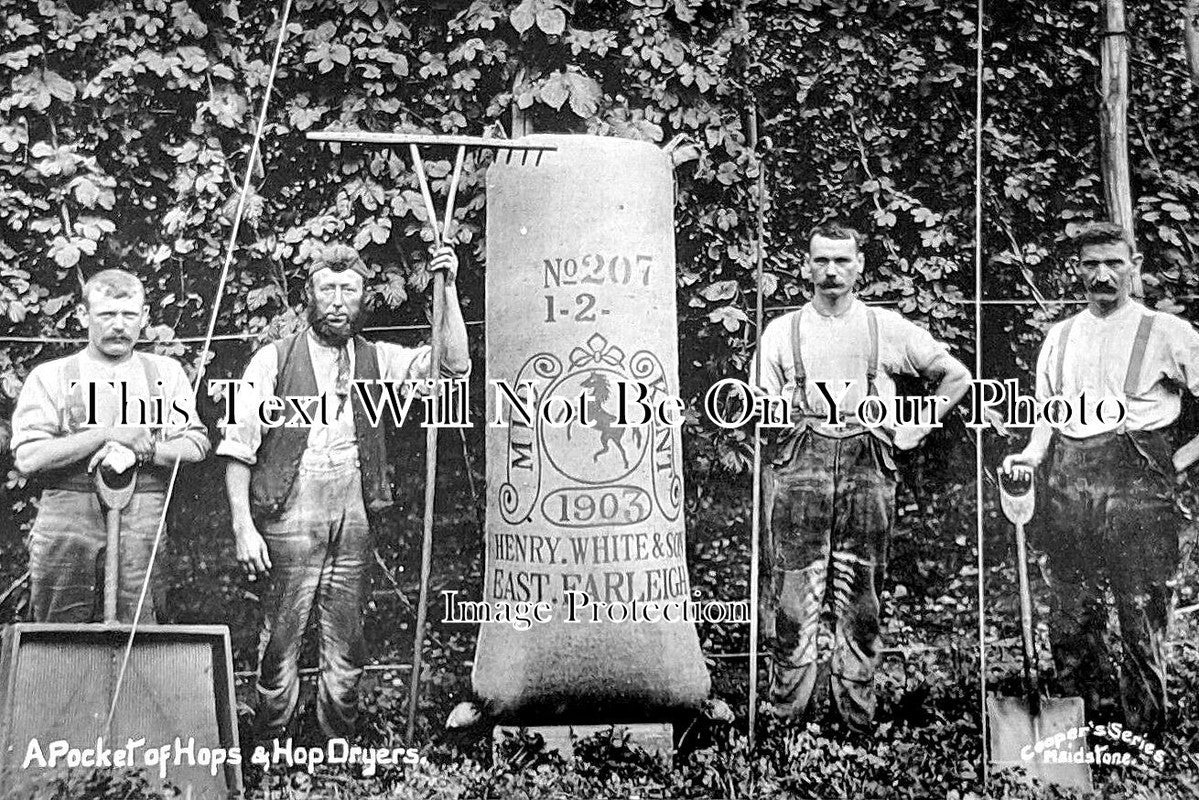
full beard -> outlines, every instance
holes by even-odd
[[[307,310],[308,321],[316,336],[323,342],[331,346],[339,347],[347,342],[360,332],[364,323],[361,312],[347,312],[346,321],[337,325],[332,324],[327,321],[323,313],[313,306],[309,306]]]

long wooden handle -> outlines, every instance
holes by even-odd
[[[433,517],[436,483],[438,429],[432,420],[426,420],[426,460],[421,561],[421,575],[413,651],[413,666],[410,690],[406,737],[409,744],[413,743],[419,700],[424,637],[427,623],[427,610],[433,546]],[[433,410],[437,412],[439,399],[438,378],[441,356],[440,326],[443,313],[443,298],[444,276],[439,272],[434,275],[433,331],[430,371],[433,382]]]
[[[433,518],[436,482],[438,431],[434,420],[426,420],[426,462],[420,581],[413,651],[413,666],[410,688],[406,735],[409,744],[413,743],[419,703],[424,640],[427,623],[427,612],[433,544]],[[417,146],[412,144],[410,151],[436,245],[442,244],[448,236],[453,209],[465,153],[465,147],[458,148],[455,166],[449,189],[449,196],[443,225],[439,230],[438,221],[423,164]],[[440,372],[443,345],[441,333],[445,310],[444,296],[446,279],[442,271],[436,271],[433,277],[433,310],[430,367],[434,413],[438,413],[440,402]]]
[[[106,527],[106,548],[104,598],[104,624],[114,624],[118,621],[117,612],[117,607],[120,561],[120,520],[121,510],[113,508],[104,508],[104,512]]]
[[[1031,592],[1027,564],[1027,546],[1024,525],[1021,521],[1015,524],[1017,555],[1017,569],[1021,627],[1021,640],[1024,665],[1024,674],[1030,709],[1035,710],[1039,704],[1040,692],[1033,624]]]
[[[117,622],[117,605],[120,563],[120,514],[131,502],[136,486],[136,469],[118,478],[122,485],[110,486],[105,479],[106,468],[101,465],[96,468],[94,482],[97,495],[105,520],[106,534],[104,601],[104,623],[112,624]]]
[[[439,241],[443,244],[449,240],[451,223],[466,152],[465,146],[458,146],[456,154],[455,163],[448,191],[447,203],[444,216],[444,220]]]

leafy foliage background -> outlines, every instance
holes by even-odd
[[[973,364],[974,90],[974,4],[965,0],[788,0],[742,3],[731,0],[296,0],[231,280],[219,310],[212,303],[277,28],[276,4],[255,2],[0,0],[0,332],[31,341],[0,347],[0,412],[8,411],[30,366],[78,347],[54,340],[81,334],[71,312],[82,278],[108,266],[132,269],[147,283],[153,323],[145,338],[197,371],[198,340],[214,312],[220,336],[205,377],[236,375],[256,345],[295,326],[307,261],[318,242],[351,242],[375,268],[373,325],[414,326],[382,337],[415,344],[427,319],[425,211],[405,154],[309,143],[304,132],[325,127],[471,134],[512,125],[513,108],[537,130],[585,132],[667,143],[681,134],[697,144],[700,158],[676,171],[681,388],[691,408],[685,433],[692,582],[709,597],[747,596],[749,440],[743,430],[719,431],[699,414],[699,399],[718,378],[746,375],[753,344],[756,211],[765,210],[766,303],[772,315],[802,303],[808,290],[800,265],[807,229],[816,222],[843,217],[869,235],[865,295],[924,324]],[[1063,229],[1101,208],[1097,169],[1095,2],[995,4],[989,20],[984,156],[985,291],[992,297],[1067,296],[1073,290],[1056,247]],[[978,731],[968,643],[973,635],[973,444],[961,425],[950,425],[904,468],[885,635],[901,657],[884,681],[883,716],[896,722],[896,758],[923,765],[902,777],[912,797],[976,790],[975,753],[906,727],[928,724],[966,742]],[[1135,190],[1154,297],[1188,310],[1199,186],[1193,94],[1186,86],[1175,27],[1181,0],[1131,4]],[[219,466],[212,461],[187,472],[171,512],[172,552],[162,562],[169,617],[178,622],[224,620],[234,629],[239,668],[252,664],[256,598],[234,571]],[[730,797],[751,769],[771,791],[791,792],[849,752],[815,732],[791,732],[754,765],[735,740],[694,761],[688,785]],[[469,480],[481,481],[482,436],[474,430],[460,453],[451,441],[442,451],[436,591],[477,584],[482,552]],[[408,651],[410,610],[393,590],[412,597],[420,479],[415,470],[398,478],[409,506],[395,509],[384,541],[367,630],[379,659]],[[469,158],[454,219],[466,318],[483,318],[486,155]],[[989,313],[984,357],[995,375],[1025,366],[1057,305],[1042,311]],[[471,634],[434,629],[425,733],[467,690]],[[30,487],[10,473],[8,506],[15,516],[0,572],[4,585],[21,573],[25,558],[19,535],[32,516]],[[369,693],[368,715],[385,741],[400,710],[402,674],[383,673]],[[844,777],[844,792],[869,793],[899,786],[868,750],[853,751],[872,771]],[[744,726],[744,662],[712,663],[718,693],[737,701],[738,726]],[[707,652],[746,650],[744,630],[701,630]],[[444,194],[451,163],[432,156],[433,192]],[[401,431],[397,444],[416,461],[423,445],[418,431]],[[475,356],[482,354],[481,328],[470,326]],[[215,420],[215,398],[204,397],[202,415]],[[797,767],[796,752],[819,753]]]
[[[754,226],[760,160],[747,141],[748,112],[759,109],[769,163],[767,304],[780,308],[803,301],[799,259],[807,226],[837,214],[872,234],[869,297],[894,303],[955,343],[968,340],[968,316],[957,304],[972,281],[970,266],[970,23],[967,5],[946,11],[931,2],[880,12],[869,3],[786,2],[754,5],[744,14],[737,3],[651,0],[569,5],[552,0],[420,3],[298,1],[295,6],[231,284],[219,312],[219,334],[272,334],[293,324],[306,262],[318,241],[351,241],[376,268],[377,318],[391,324],[422,323],[427,231],[415,177],[398,153],[312,144],[303,133],[325,127],[471,134],[509,122],[513,104],[540,130],[570,130],[664,142],[681,133],[700,143],[700,160],[679,170],[679,285],[688,399],[704,391],[716,376],[744,374],[752,333]],[[5,221],[0,308],[12,334],[46,338],[79,333],[71,314],[79,281],[110,265],[135,269],[148,283],[155,324],[147,335],[164,352],[193,360],[207,320],[277,24],[270,4],[165,2],[81,3],[8,1],[1,65],[11,90],[0,102],[0,195]],[[483,269],[483,156],[467,164],[453,235],[467,259],[466,274]],[[745,468],[744,437],[720,438],[694,415],[690,432],[701,474],[717,464],[737,473]],[[0,354],[0,388],[12,399],[30,363],[60,353],[61,346],[31,344]],[[242,361],[254,343],[220,342],[211,377]],[[481,281],[464,280],[468,317],[481,318]],[[433,159],[434,191],[443,190],[451,163]]]
[[[1068,238],[1084,221],[1104,217],[1099,145],[1099,36],[1103,19],[1097,1],[1000,4],[993,9],[985,76],[983,216],[986,259],[985,290],[989,298],[1023,298],[1029,304],[1013,310],[995,309],[984,328],[991,334],[985,351],[993,373],[1007,376],[1016,365],[1024,373],[1037,352],[1029,346],[1049,324],[1076,310],[1051,301],[1081,296],[1069,262]],[[1130,61],[1129,138],[1132,190],[1138,247],[1145,256],[1144,277],[1147,304],[1194,319],[1196,249],[1199,245],[1199,165],[1195,157],[1199,131],[1194,123],[1199,104],[1188,74],[1181,38],[1182,1],[1168,0],[1157,3],[1127,2]]]

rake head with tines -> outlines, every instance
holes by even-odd
[[[509,164],[515,152],[519,154],[523,167],[533,155],[533,166],[539,166],[543,152],[557,150],[555,146],[487,137],[432,135],[423,134],[325,130],[307,133],[308,140],[379,147],[407,146],[418,182],[435,247],[449,241],[454,207],[467,148],[488,149],[503,153]],[[438,427],[431,425],[426,429],[426,469],[421,559],[420,596],[417,604],[412,677],[410,687],[406,734],[407,743],[413,743],[419,698],[423,643],[427,621],[428,597],[433,547],[433,511],[436,474]],[[440,225],[421,152],[421,146],[448,146],[456,149],[454,168],[448,186],[446,206]],[[433,274],[433,302],[430,376],[438,376],[441,360],[440,334],[443,316],[444,272],[438,271]],[[440,383],[435,380],[431,383],[433,408],[439,404]]]

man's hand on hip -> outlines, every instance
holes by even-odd
[[[931,430],[929,426],[901,425],[896,428],[892,443],[894,448],[899,451],[906,451],[914,449],[921,443]]]

